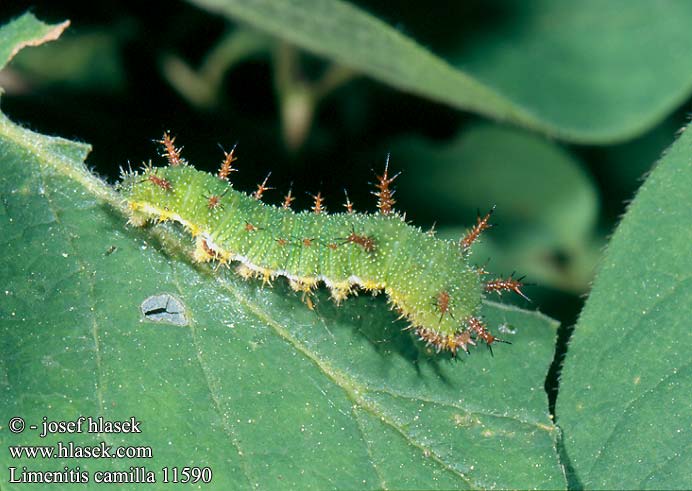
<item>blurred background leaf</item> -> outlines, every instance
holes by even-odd
[[[125,76],[116,34],[105,30],[94,30],[74,35],[67,34],[60,42],[47,45],[37,50],[30,50],[23,54],[12,67],[13,72],[21,82],[22,86],[12,86],[12,93],[29,92],[45,88],[50,85],[67,86],[75,90],[87,90],[114,91],[122,90],[125,82]]]
[[[190,0],[195,4],[239,20],[396,87],[464,109],[575,141],[588,142],[608,142],[630,138],[651,127],[689,96],[692,85],[692,61],[688,55],[692,34],[688,28],[692,5],[684,1],[655,3],[633,2],[623,0],[604,3],[597,0],[578,2],[548,0],[529,2],[516,1],[496,2],[477,9],[493,15],[482,31],[460,32],[459,25],[469,27],[464,16],[472,13],[473,4],[451,7],[450,3],[414,8],[405,13],[411,2],[400,2],[396,11],[390,2],[384,15],[401,14],[407,28],[433,21],[437,37],[447,36],[448,44],[441,48],[445,57],[438,57],[417,42],[349,3],[336,0],[299,0],[279,2],[268,0]]]
[[[595,227],[599,208],[597,192],[591,178],[576,159],[553,142],[519,130],[485,125],[470,128],[445,144],[413,137],[403,138],[391,146],[399,166],[405,170],[399,182],[399,196],[402,209],[408,209],[415,203],[425,203],[424,214],[421,219],[425,221],[437,220],[441,235],[460,239],[476,210],[486,211],[497,205],[493,221],[498,224],[473,252],[477,263],[492,258],[485,268],[496,273],[510,274],[520,264],[525,265],[521,272],[530,276],[532,281],[577,293],[586,289],[598,256],[600,245],[595,244]]]
[[[273,44],[268,37],[264,36],[253,30],[240,28],[228,31],[206,55],[200,67],[196,70],[175,54],[164,54],[161,61],[162,74],[168,81],[187,101],[203,110],[213,108],[222,102],[224,76],[235,64],[260,55],[269,53]]]

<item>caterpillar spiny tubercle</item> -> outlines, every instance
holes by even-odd
[[[238,263],[237,272],[245,278],[256,277],[268,282],[279,276],[287,278],[293,290],[309,295],[320,283],[325,284],[338,304],[358,288],[368,291],[385,291],[392,307],[407,319],[420,340],[440,351],[449,351],[454,355],[481,341],[489,346],[501,340],[490,333],[479,315],[484,292],[512,291],[523,296],[521,279],[511,277],[482,281],[485,271],[470,264],[469,255],[472,245],[488,227],[492,211],[481,218],[459,242],[442,240],[406,223],[402,215],[395,211],[392,184],[398,175],[390,176],[387,163],[376,185],[377,214],[355,213],[352,204],[346,195],[346,212],[327,215],[324,199],[320,193],[314,196],[314,204],[309,211],[294,212],[290,209],[293,198],[289,190],[281,207],[261,202],[262,194],[268,190],[267,177],[251,196],[232,188],[230,177],[235,159],[235,147],[227,153],[216,177],[195,169],[184,160],[169,133],[165,133],[161,142],[168,165],[164,167],[145,166],[140,172],[124,172],[119,188],[128,204],[131,224],[143,225],[149,220],[179,222],[190,232],[197,242],[192,258],[199,262],[216,261],[221,264]]]

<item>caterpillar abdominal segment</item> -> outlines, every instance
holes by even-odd
[[[398,175],[389,176],[389,159],[376,185],[377,214],[355,212],[347,194],[344,213],[327,214],[322,193],[315,194],[312,209],[298,212],[291,211],[292,195],[290,190],[279,207],[261,202],[262,194],[268,190],[267,177],[252,195],[235,190],[229,180],[236,160],[235,148],[226,153],[217,176],[196,170],[185,162],[169,134],[165,133],[161,142],[169,165],[162,167],[145,166],[140,172],[125,172],[119,188],[130,209],[130,223],[140,227],[148,221],[175,221],[189,231],[196,243],[192,258],[199,263],[213,261],[220,265],[238,264],[236,270],[243,278],[257,278],[268,284],[278,277],[285,277],[292,289],[303,294],[305,303],[312,305],[310,295],[320,283],[328,288],[334,301],[339,303],[360,290],[385,293],[393,309],[397,310],[420,339],[438,351],[445,351],[455,355],[482,341],[489,346],[501,340],[491,334],[479,316],[484,293],[511,291],[523,296],[521,279],[508,278],[483,281],[484,271],[469,263],[469,250],[489,224],[490,214],[479,218],[475,226],[458,242],[440,239],[406,223],[402,215],[394,209],[392,184]]]

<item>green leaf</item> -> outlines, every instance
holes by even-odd
[[[428,203],[426,217],[441,224],[440,235],[461,238],[476,210],[486,211],[496,206],[493,221],[500,226],[485,234],[473,253],[480,263],[490,257],[489,270],[505,275],[514,270],[530,276],[530,281],[578,292],[584,291],[592,277],[598,250],[595,244],[594,229],[599,207],[598,195],[591,178],[576,159],[555,143],[520,130],[484,124],[470,128],[446,144],[418,138],[407,138],[393,144],[392,153],[396,167],[405,169],[399,181],[398,192],[403,209],[423,207],[419,203]],[[559,254],[565,258],[559,265],[552,258]]]
[[[692,90],[692,60],[688,55],[692,42],[689,20],[692,15],[692,3],[682,0],[657,3],[623,0],[599,1],[540,0],[536,1],[508,1],[505,7],[508,14],[504,22],[468,42],[462,39],[449,55],[455,65],[463,67],[474,76],[520,106],[528,108],[550,127],[558,129],[549,132],[576,142],[610,143],[630,139],[653,127],[689,97]]]
[[[66,21],[59,24],[52,25],[46,24],[40,21],[31,13],[26,13],[0,28],[0,68],[4,67],[23,47],[30,46],[37,46],[46,42],[57,39],[65,29],[69,26],[70,22]]]
[[[511,346],[498,347],[494,358],[482,349],[456,362],[423,353],[381,298],[357,297],[338,309],[322,293],[313,312],[279,280],[273,288],[262,288],[258,282],[244,283],[231,273],[194,268],[187,258],[191,243],[174,228],[157,226],[153,232],[125,228],[125,218],[111,208],[120,202],[110,189],[87,172],[81,161],[89,147],[21,130],[4,118],[0,122],[0,143],[3,253],[0,266],[5,283],[0,321],[1,361],[0,422],[20,414],[30,424],[40,424],[42,418],[71,421],[81,415],[117,420],[135,416],[144,423],[142,435],[56,435],[39,440],[35,431],[18,435],[0,431],[0,446],[54,443],[71,439],[79,444],[150,445],[155,455],[152,460],[80,461],[81,470],[118,469],[140,464],[155,471],[166,465],[211,466],[218,489],[254,486],[311,489],[337,488],[366,489],[383,486],[417,488],[564,487],[554,448],[557,433],[548,416],[543,381],[552,357],[555,324],[540,314],[489,303],[484,312],[490,325],[506,324],[517,330]],[[187,327],[145,321],[139,307],[148,297],[171,294],[184,305]],[[2,452],[3,467],[27,465],[33,470],[76,465],[71,460],[11,460]]]
[[[493,359],[484,349],[456,361],[425,352],[387,309],[383,297],[359,297],[338,308],[321,292],[312,311],[282,281],[267,289],[258,282],[243,282],[233,272],[192,265],[189,258],[190,239],[175,227],[165,225],[144,229],[127,228],[121,197],[83,166],[90,146],[27,131],[0,115],[0,216],[2,299],[0,314],[0,446],[65,444],[151,447],[152,459],[11,458],[8,451],[0,452],[1,467],[15,469],[15,479],[21,479],[23,470],[85,470],[93,484],[97,471],[128,471],[131,465],[153,472],[161,489],[162,467],[207,466],[213,470],[212,489],[261,488],[311,489],[565,487],[555,450],[557,431],[548,416],[543,381],[552,357],[556,324],[541,314],[490,303],[483,310],[490,325],[514,328],[513,346],[499,346]],[[134,417],[141,422],[141,433],[82,432],[41,435],[42,421],[75,421],[81,416],[120,421]],[[2,490],[45,489],[45,484],[11,483],[7,472]],[[8,422],[19,415],[28,426],[21,434],[9,431]],[[60,485],[60,489],[84,489],[84,484]],[[142,484],[132,483],[118,489],[140,489]]]
[[[585,488],[652,489],[688,489],[692,487],[690,400],[692,380],[689,355],[692,343],[689,315],[692,302],[692,267],[690,213],[692,206],[692,133],[688,130],[682,134],[655,168],[640,190],[612,239],[591,293],[570,343],[561,380],[556,412],[564,437],[564,447],[576,477]]]
[[[654,4],[622,0],[604,3],[597,0],[582,2],[555,1],[509,2],[501,9],[508,12],[509,22],[499,22],[482,33],[467,33],[442,18],[450,32],[457,32],[453,48],[447,54],[449,62],[370,14],[346,2],[331,0],[296,0],[277,2],[269,0],[190,0],[195,4],[251,25],[314,53],[331,59],[395,87],[462,109],[537,130],[572,141],[601,143],[629,138],[654,125],[688,97],[692,84],[692,63],[688,54],[692,41],[688,20],[692,14],[692,4],[683,1]]]

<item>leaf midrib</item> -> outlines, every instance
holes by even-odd
[[[326,361],[317,356],[317,354],[307,348],[289,333],[278,320],[274,318],[258,305],[243,296],[222,277],[215,278],[222,288],[234,296],[236,300],[247,308],[259,320],[271,327],[275,332],[315,365],[327,377],[337,386],[342,389],[348,398],[362,408],[368,411],[396,431],[412,446],[425,453],[429,453],[438,464],[448,471],[453,473],[469,485],[478,488],[488,488],[493,484],[469,480],[468,477],[453,467],[433,450],[413,440],[402,427],[387,417],[385,413],[378,410],[379,406],[359,395],[373,391],[368,387],[360,384],[343,372],[336,369]],[[457,408],[471,414],[481,414],[492,417],[510,419],[550,433],[555,429],[541,424],[524,420],[514,416],[470,411],[446,401],[438,401],[430,400],[431,403]],[[407,396],[383,389],[377,391],[387,393],[394,397],[399,397],[426,402],[425,400]]]
[[[326,361],[320,358],[293,337],[278,321],[268,314],[257,304],[248,300],[222,278],[218,277],[217,282],[241,304],[259,320],[272,328],[276,333],[316,366],[321,372],[337,386],[343,390],[347,398],[372,414],[399,433],[410,445],[417,448],[422,452],[429,453],[434,460],[441,466],[456,475],[470,486],[484,488],[489,486],[482,483],[474,483],[466,476],[443,460],[436,452],[410,439],[403,429],[384,414],[377,411],[377,405],[370,402],[359,396],[359,390],[366,391],[366,387],[356,383],[341,371],[334,368]]]

